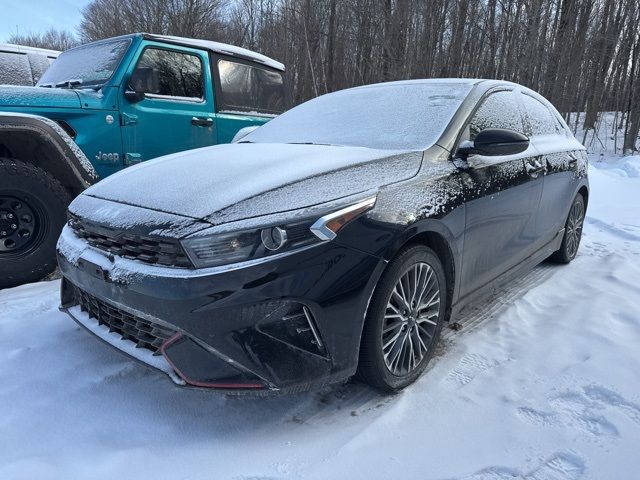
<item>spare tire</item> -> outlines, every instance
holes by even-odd
[[[0,288],[6,288],[40,280],[56,268],[56,242],[66,221],[66,210],[71,198],[62,185],[46,171],[27,163],[12,159],[0,158]]]

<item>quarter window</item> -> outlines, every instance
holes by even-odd
[[[480,131],[489,128],[494,128],[509,129],[523,134],[523,127],[522,118],[512,91],[499,91],[488,96],[483,102],[472,118],[469,127],[470,139],[473,141]]]
[[[536,99],[526,94],[521,96],[531,131],[531,135],[541,135],[556,134],[558,133],[557,120],[545,105]]]
[[[204,98],[204,91],[203,68],[201,59],[196,55],[162,49],[147,48],[143,53],[130,80],[130,86],[134,91],[150,94],[194,100],[200,100]]]
[[[224,111],[258,112],[274,114],[279,114],[285,110],[285,93],[282,73],[227,60],[219,60],[218,64],[221,92],[219,110]]]

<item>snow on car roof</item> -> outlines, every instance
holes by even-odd
[[[402,85],[413,85],[417,84],[438,85],[475,85],[486,82],[490,82],[493,84],[503,84],[516,85],[512,83],[504,81],[487,79],[469,78],[427,78],[423,79],[419,79],[403,80],[384,82],[353,87],[352,89],[361,89],[385,86]]]
[[[25,54],[28,53],[34,53],[46,56],[52,58],[57,58],[61,52],[59,51],[48,49],[19,45],[16,44],[0,43],[0,52],[21,53]]]
[[[247,49],[215,41],[188,38],[164,35],[146,34],[147,38],[154,39],[207,49],[219,53],[234,56],[247,58],[281,71],[285,71],[285,65],[269,57]]]

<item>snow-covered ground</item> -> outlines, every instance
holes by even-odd
[[[320,392],[264,398],[227,397],[220,394],[178,389],[164,376],[132,362],[83,331],[57,309],[59,281],[43,282],[0,292],[0,479],[111,479],[144,478],[219,479],[513,479],[546,480],[639,478],[640,464],[640,157],[593,157],[590,172],[592,190],[582,245],[577,259],[567,267],[544,264],[516,282],[504,294],[463,315],[464,329],[446,332],[441,353],[419,382],[395,396],[385,396],[354,382]]]

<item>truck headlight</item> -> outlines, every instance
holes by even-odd
[[[225,233],[220,233],[208,235],[204,232],[181,240],[182,245],[194,266],[198,268],[226,265],[275,255],[331,240],[336,237],[339,230],[352,220],[373,207],[375,201],[375,197],[355,204],[315,219],[288,224]]]

